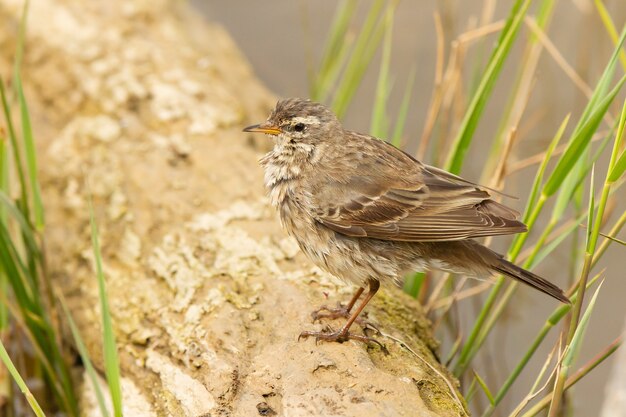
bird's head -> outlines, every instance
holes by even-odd
[[[268,118],[265,122],[244,128],[244,132],[258,132],[267,134],[275,137],[277,146],[291,145],[296,146],[315,147],[334,138],[339,137],[343,127],[333,112],[324,105],[304,99],[296,98],[280,99]]]

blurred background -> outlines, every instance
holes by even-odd
[[[336,2],[277,0],[270,2],[192,0],[194,7],[211,21],[222,24],[232,36],[249,60],[257,75],[279,97],[309,97],[309,74],[318,65],[337,4]],[[411,71],[415,71],[415,79],[403,141],[406,148],[414,153],[423,130],[434,84],[437,41],[434,13],[438,9],[442,19],[446,61],[449,55],[451,42],[468,30],[507,18],[511,2],[481,0],[399,1],[394,23],[390,70],[393,87],[389,101],[389,112],[393,119],[398,111]],[[513,150],[512,161],[519,160],[544,151],[566,114],[578,117],[587,99],[551,55],[544,51],[539,61],[527,107],[520,124],[519,135],[524,137]],[[594,87],[614,47],[591,0],[562,0],[557,3],[547,35],[562,56],[588,85]],[[554,301],[526,288],[520,288],[506,318],[490,336],[487,348],[474,364],[492,389],[497,389],[556,305]],[[625,247],[612,244],[598,268],[607,267],[606,278],[579,361],[583,363],[612,341],[621,332],[626,311],[623,300],[626,289]],[[520,35],[498,81],[477,130],[462,175],[469,180],[479,181],[487,145],[495,133],[518,67],[521,63],[523,39],[527,38],[530,29],[523,24]],[[613,361],[608,361],[592,372],[570,395],[577,416],[598,416]],[[369,130],[379,68],[379,58],[375,57],[344,119],[345,127],[365,133]],[[524,372],[503,404],[500,415],[511,410],[527,393],[558,333],[554,331],[536,359]],[[481,75],[476,70],[483,67],[497,38],[497,32],[468,44],[463,81],[469,85]],[[567,243],[535,269],[539,274],[563,286],[569,282],[568,267],[572,243]],[[507,203],[522,211],[536,167],[518,171],[506,179],[506,192],[521,197],[518,201],[511,200]],[[626,21],[626,1],[616,0],[604,2],[619,32]],[[479,299],[460,304],[461,323],[470,323],[480,304]],[[358,8],[356,22],[362,21],[371,3],[365,0]],[[492,245],[504,251],[509,240],[498,237]],[[618,214],[625,210],[624,191],[620,190]],[[450,342],[444,333],[442,352],[448,352]],[[427,152],[423,162],[438,164]],[[535,229],[534,237],[541,231],[541,226]],[[529,14],[537,12],[532,5]]]

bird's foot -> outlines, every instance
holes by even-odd
[[[350,318],[350,313],[351,309],[338,301],[336,308],[332,308],[325,305],[322,306],[318,309],[312,312],[311,315],[313,322],[316,322],[325,319],[333,320],[339,318]],[[362,328],[365,334],[369,330],[371,330],[378,334],[381,334],[376,325],[365,319],[359,316],[353,321]]]
[[[378,345],[384,353],[388,354],[388,351],[384,345],[374,338],[366,335],[360,335],[354,334],[342,329],[336,331],[328,326],[322,331],[304,331],[298,336],[298,340],[302,339],[306,339],[309,337],[314,337],[316,342],[322,341],[342,343],[349,340],[356,340],[367,344],[372,343]],[[364,328],[364,332],[367,330],[374,330],[379,333],[378,329],[371,325],[367,325]]]
[[[323,319],[327,319],[332,320],[339,318],[344,318],[348,319],[351,315],[351,308],[345,305],[338,301],[337,306],[334,308],[324,305],[319,308],[311,313],[311,316],[314,323],[319,321]],[[378,333],[378,330],[375,325],[364,319],[359,316],[353,321],[358,324],[365,330],[370,329],[375,329]],[[363,315],[367,315],[366,311]]]
[[[311,316],[314,322],[318,321],[322,319],[327,319],[348,318],[350,315],[350,310],[347,306],[337,302],[337,308],[332,308],[324,305],[319,308],[311,313]]]

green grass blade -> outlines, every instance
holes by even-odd
[[[498,294],[505,283],[505,278],[499,277],[496,282],[477,318],[474,326],[465,344],[461,350],[458,361],[454,369],[456,375],[462,374],[468,366],[469,362],[476,354],[485,341],[489,333],[504,310],[504,308],[517,287],[517,283],[515,282],[509,284],[505,293],[490,317],[488,313],[495,303]],[[542,259],[536,260],[538,256],[545,257],[556,248],[558,244],[564,241],[566,236],[562,236],[556,239],[557,243],[554,242],[546,247],[542,248],[542,243],[550,232],[555,223],[550,222],[544,231],[538,242],[534,245],[534,249],[524,265],[525,268],[530,268],[538,263]],[[515,246],[515,240],[510,255],[511,259],[516,259],[522,246],[526,235],[520,235],[522,244]],[[528,223],[530,228],[534,223],[536,216],[530,214]],[[564,232],[569,235],[578,228],[572,226]],[[577,220],[576,224],[587,216],[586,211]],[[541,201],[545,202],[545,197],[542,193]],[[542,206],[545,203],[539,203],[538,207]],[[575,298],[576,297],[572,297],[572,302]]]
[[[39,231],[43,230],[44,224],[44,212],[39,183],[37,177],[37,164],[35,146],[32,133],[32,128],[27,103],[24,95],[20,76],[16,73],[15,82],[17,87],[22,125],[22,132],[28,177],[33,200],[33,211],[35,228]]]
[[[477,391],[477,387],[478,383],[476,378],[472,378],[472,381],[469,387],[464,395],[465,400],[468,404],[472,402]]]
[[[464,348],[468,352],[461,351],[460,360],[455,368],[455,372],[460,372],[466,367],[469,360],[475,356],[498,319],[502,314],[506,306],[518,284],[517,282],[513,282],[508,285],[504,294],[496,307],[490,317],[482,322],[480,327],[476,326],[476,334],[471,333],[468,342]],[[540,261],[535,258],[539,257],[542,251],[547,251],[541,256],[547,256],[547,254],[557,246],[554,243],[542,248],[543,242],[551,230],[551,222],[542,234],[537,243],[533,245],[534,249],[522,267],[529,269]],[[588,212],[584,211],[569,228],[562,233],[567,234],[571,234],[572,230],[578,229],[577,225],[586,218]],[[626,214],[616,224],[610,233],[613,234],[617,233],[623,224],[626,223]],[[574,304],[580,294],[576,293],[569,298]],[[502,286],[505,282],[503,278],[499,278],[496,282],[496,285]],[[590,283],[598,279],[597,275],[591,282],[587,283],[586,288],[590,287]],[[562,243],[566,236],[561,236],[557,240]],[[596,211],[602,204],[602,202],[598,202],[595,207]],[[606,249],[608,245],[603,245],[602,251]],[[497,292],[490,292],[490,297]],[[615,191],[611,189],[611,194]],[[568,312],[571,306],[568,306]]]
[[[346,64],[353,41],[348,32],[349,24],[353,17],[358,3],[353,0],[343,1],[336,11],[334,21],[329,32],[329,37],[325,47],[325,51],[322,57],[319,70],[315,75],[310,77],[311,81],[310,90],[311,99],[322,102],[327,102],[333,86],[336,84],[342,69]]]
[[[504,277],[498,277],[476,319],[468,337],[466,342],[461,349],[457,362],[454,368],[454,373],[458,378],[466,370],[470,362],[475,354],[482,345],[482,341],[489,332],[490,327],[484,325],[488,319],[490,311],[496,301],[497,297],[505,283]],[[547,200],[547,196],[542,194],[537,198],[529,199],[523,217],[523,221],[531,230],[534,225]],[[527,233],[518,235],[514,238],[509,251],[509,257],[513,262],[521,251],[525,242],[528,237]],[[541,181],[546,167],[550,159],[551,152],[545,155],[535,177],[535,182],[533,194],[538,194],[537,190]],[[550,145],[556,146],[562,135],[568,120],[567,117],[559,128]],[[507,293],[511,292],[517,286],[513,283]]]
[[[582,155],[578,160],[570,175],[567,176],[560,188],[551,216],[551,222],[557,223],[562,218],[567,208],[570,204],[577,197],[577,193],[581,188],[584,183],[585,179],[591,171],[593,166],[602,155],[612,136],[611,131],[602,141],[593,155],[589,160]]]
[[[416,272],[409,275],[405,280],[403,287],[403,291],[408,294],[414,298],[417,298],[425,281],[426,275],[424,272]]]
[[[598,229],[594,228],[594,213],[595,211],[600,219],[606,202],[603,189],[603,196],[596,212],[595,210],[595,192],[594,188],[595,166],[591,174],[590,185],[588,215],[586,235],[586,247],[583,266],[578,285],[577,295],[577,299],[573,304],[567,337],[565,340],[566,346],[566,352],[557,376],[555,380],[555,383],[549,410],[549,417],[556,417],[561,411],[561,404],[566,381],[576,352],[578,350],[577,345],[580,341],[580,335],[586,327],[580,317],[586,289],[586,285],[588,278],[595,245],[594,235]],[[598,292],[597,289],[592,302],[595,303],[595,296]],[[584,321],[587,312],[581,317]],[[578,336],[579,340],[575,340]]]
[[[610,14],[604,5],[601,0],[594,0],[599,15],[609,35],[614,43],[617,44],[618,42],[619,36],[615,27],[612,19]],[[626,53],[622,50],[620,53],[620,60],[623,68],[626,72]]]
[[[611,238],[613,238],[620,232],[622,228],[626,223],[626,211],[624,211],[621,216],[620,216],[606,236],[610,238],[601,243],[594,254],[593,260],[591,266],[592,270],[594,268],[599,260],[603,255],[606,251],[612,242]]]
[[[384,19],[379,19],[385,1],[381,0],[376,0],[372,5],[356,41],[350,57],[347,63],[341,80],[336,90],[332,104],[332,108],[340,119],[344,116],[347,109],[373,57],[381,42],[385,30]],[[395,7],[395,1],[391,7]]]
[[[393,8],[389,8],[384,18],[384,23],[385,29],[379,75],[377,83],[370,127],[370,135],[380,138],[388,138],[389,122],[387,112],[387,104],[391,89],[391,84],[389,78],[389,69],[391,58],[393,27]]]
[[[490,404],[492,405],[496,404],[493,396],[491,392],[487,386],[484,380],[474,371],[474,375],[478,384],[481,388],[486,396]]]
[[[531,263],[532,267],[534,267],[538,265],[554,251],[558,247],[576,230],[580,228],[578,221],[575,221],[564,230],[554,240],[548,244],[544,246],[539,250]],[[583,221],[587,214],[587,213],[585,213],[577,218]]]
[[[597,84],[595,89],[584,110],[576,130],[585,123],[590,116],[592,111],[598,106],[602,98],[606,95],[615,72],[616,63],[621,50],[622,46],[626,40],[626,26],[625,26],[609,60]]]
[[[44,413],[37,401],[28,388],[25,382],[15,367],[8,354],[2,341],[0,339],[0,358],[18,386],[20,390],[24,395],[32,410],[37,417],[45,417]]]
[[[82,338],[63,297],[59,297],[60,304],[67,320],[83,365],[92,384],[100,411],[102,416],[108,416],[110,415],[108,411],[102,390],[98,381],[98,375],[91,361],[89,354]]]
[[[7,308],[4,304],[0,303],[0,335],[6,330],[9,324],[9,313]],[[0,293],[7,294],[9,289],[9,285],[8,278],[3,268],[0,272]]]
[[[591,313],[593,311],[601,283],[596,290],[587,308],[580,321],[573,320],[570,330],[574,329],[573,335],[569,336],[561,366],[555,382],[555,387],[552,394],[552,399],[550,403],[549,414],[550,417],[556,417],[561,411],[561,401],[565,388],[568,375],[576,357],[578,356]],[[576,307],[579,306],[582,300],[580,298],[574,306],[573,315],[576,315]]]
[[[7,146],[7,140],[4,129],[0,128],[0,191],[6,195],[10,194],[8,178],[9,179],[9,154]],[[9,323],[9,317],[8,308],[4,305],[0,303],[0,333],[2,333],[7,327]],[[8,278],[4,270],[0,270],[0,293],[6,294],[9,288]],[[5,206],[0,204],[0,223],[6,227],[7,221],[7,214]]]
[[[626,124],[626,102],[625,100],[620,117],[614,143],[609,162],[606,176],[597,210],[595,219],[588,219],[587,239],[587,243],[585,251],[585,262],[583,266],[583,273],[581,276],[581,282],[586,280],[594,258],[598,239],[600,235],[600,229],[604,216],[605,209],[607,205],[609,197],[612,192],[612,187],[613,183],[610,180],[611,172],[615,164],[619,150],[622,145],[624,129]],[[581,283],[579,291],[582,299],[585,289]],[[579,314],[580,308],[580,304],[575,304],[575,311]],[[593,213],[593,207],[591,204],[589,210],[589,216],[591,217]],[[593,191],[593,180],[594,176],[592,171],[591,182],[591,188]],[[573,316],[577,319],[578,315]],[[592,192],[591,197],[594,197]]]
[[[597,297],[602,286],[603,282],[601,282],[595,291],[587,307],[580,320],[568,349],[563,358],[563,365],[569,367],[573,366],[574,362],[580,351],[589,322],[591,315],[596,303]]]
[[[19,254],[18,250],[15,246],[8,229],[3,222],[0,226],[0,265],[5,273],[23,312],[31,312],[37,309],[37,305],[33,300],[33,292],[30,280],[27,281],[29,271]]]
[[[518,104],[527,102],[540,58],[544,48],[539,41],[538,37],[533,31],[527,42],[518,67],[516,78],[511,88],[504,110],[499,117],[500,121],[483,170],[483,181],[487,180],[486,176],[491,175],[500,158],[502,150],[510,131],[511,126],[518,125],[526,106]],[[543,0],[537,8],[536,19],[537,28],[546,33],[551,19],[556,1],[552,0]]]
[[[336,63],[327,71],[329,71],[323,78],[318,81],[318,85],[312,87],[311,98],[312,100],[324,103],[328,103],[331,94],[334,86],[337,84],[342,70],[348,61],[350,48],[353,42],[350,38],[347,38],[345,42],[342,44],[342,48],[336,57]]]
[[[5,144],[5,137],[0,137],[0,191],[4,194],[8,193],[8,153]],[[8,327],[9,321],[9,314],[8,309],[4,304],[0,303],[0,334]],[[0,293],[7,294],[9,287],[9,282],[5,269],[0,269]],[[0,225],[6,229],[7,224],[7,215],[5,206],[0,204]]]
[[[411,72],[399,110],[394,129],[391,139],[391,142],[394,146],[399,147],[401,146],[401,141],[405,126],[407,117],[415,79],[415,72],[414,68]]]
[[[358,2],[354,0],[343,0],[337,8],[333,22],[330,27],[328,40],[326,41],[324,53],[321,62],[319,72],[321,74],[326,74],[329,72],[329,68],[335,64],[337,56],[341,50],[343,44],[345,43],[346,35],[349,26],[357,6]]]
[[[612,168],[614,166],[622,141],[622,137],[626,120],[626,102],[622,109],[620,116],[619,123],[602,191],[597,209],[593,219],[594,209],[594,174],[593,169],[591,176],[589,214],[586,233],[586,244],[584,261],[578,290],[579,296],[579,300],[575,303],[572,314],[572,319],[568,335],[568,342],[573,340],[574,335],[577,328],[577,322],[579,318],[586,287],[585,284],[589,274],[595,253],[598,239],[600,235],[600,229],[604,215],[605,210],[611,191],[611,181],[609,180]],[[558,388],[562,388],[559,383],[555,389],[556,396],[552,400],[558,405]]]
[[[602,236],[612,241],[621,245],[626,246],[626,241],[610,236],[603,234],[602,235]]]
[[[343,0],[339,6],[335,15],[333,22],[329,31],[330,36],[328,41],[326,43],[326,47],[320,67],[319,74],[327,74],[330,68],[335,64],[337,56],[341,50],[344,43],[349,24],[355,12],[358,2],[354,0]]]
[[[622,343],[621,337],[619,337],[610,344],[568,379],[565,384],[565,391],[573,386],[585,376],[602,363],[614,353],[615,353]],[[543,410],[549,404],[551,399],[550,394],[548,394],[534,405],[530,410],[523,414],[523,417],[533,417]]]
[[[24,241],[27,251],[37,257],[41,256],[39,248],[27,220],[21,211],[13,203],[9,197],[4,192],[0,191],[0,207],[3,207],[8,216],[17,222],[18,226],[20,227],[21,235]]]
[[[481,417],[488,417],[495,411],[495,407],[504,399],[510,388],[525,368],[540,346],[551,329],[555,327],[571,309],[571,305],[565,304],[560,304],[548,318],[543,326],[521,359],[501,387],[494,398],[494,404],[486,409]],[[587,282],[588,288],[596,282],[600,277],[600,273]],[[575,302],[577,298],[577,294],[573,294],[571,298],[571,302]]]
[[[592,110],[587,120],[573,136],[567,148],[559,160],[551,175],[546,183],[543,192],[549,196],[553,194],[557,191],[584,151],[587,147],[593,135],[597,129],[610,105],[626,80],[624,75],[608,95],[601,100],[596,108]]]
[[[7,299],[6,294],[0,294],[0,302],[7,306],[11,314],[12,319],[16,321],[18,327],[25,330],[24,334],[29,341],[35,357],[40,361],[36,364],[45,370],[47,387],[51,390],[62,410],[65,410],[69,416],[78,416],[77,404],[73,394],[73,390],[68,391],[69,375],[62,362],[57,362],[60,358],[58,354],[58,350],[54,344],[51,346],[43,344],[45,341],[42,337],[41,329],[47,326],[45,323],[32,325],[32,314],[20,314],[19,309]]]
[[[562,122],[550,143],[544,155],[544,157],[541,163],[533,181],[526,208],[526,213],[528,213],[531,207],[535,205],[539,196],[541,186],[547,166],[557,145],[558,145],[569,122],[570,116],[569,113]]]
[[[0,222],[0,268],[6,272],[13,294],[19,308],[16,314],[20,314],[24,322],[23,329],[32,341],[38,363],[42,365],[45,371],[44,375],[59,406],[71,416],[78,416],[77,405],[69,372],[58,344],[58,336],[51,324],[43,303],[34,282],[37,278],[29,275],[30,271],[21,259],[19,252],[4,224]],[[12,317],[16,318],[14,313]]]
[[[17,43],[17,47],[16,56],[14,64],[14,85],[19,103],[21,121],[22,133],[29,183],[32,195],[32,207],[33,211],[35,228],[39,231],[43,230],[44,220],[44,216],[43,207],[39,185],[37,179],[37,169],[36,154],[27,102],[24,95],[21,77],[21,65],[24,47],[25,38],[29,5],[29,0],[24,2]]]
[[[25,41],[26,37],[27,19],[30,0],[25,0],[24,5],[23,3],[22,13],[19,26],[19,30],[17,39],[16,52],[14,62],[14,75],[21,73],[21,68],[24,46]]]
[[[332,86],[336,81],[342,67],[345,62],[350,43],[347,38],[348,29],[358,3],[354,0],[343,0],[337,8],[329,33],[329,37],[325,44],[325,48],[317,74],[311,78],[310,95],[312,100],[317,101],[325,102]]]
[[[93,208],[90,202],[90,212],[91,234],[92,243],[97,276],[102,317],[103,335],[103,347],[105,372],[110,391],[115,417],[122,417],[122,402],[119,361],[108,300],[106,289],[106,284],[104,275],[97,227],[94,216]]]
[[[595,165],[594,165],[591,172],[590,185],[588,212],[586,234],[587,249],[592,253],[595,249],[595,245],[593,242],[592,237],[594,230],[594,217],[593,215],[595,211],[595,192],[594,187],[595,181]],[[599,206],[598,210],[602,209]]]
[[[53,399],[60,412],[69,416],[78,416],[78,408],[66,358],[61,352],[60,337],[51,318],[52,302],[47,303],[42,300],[42,292],[39,287],[41,279],[45,278],[43,258],[37,232],[43,228],[43,207],[37,179],[37,164],[29,112],[21,82],[20,70],[25,38],[27,12],[29,4],[26,0],[18,33],[13,80],[14,96],[20,109],[21,130],[15,128],[12,118],[12,111],[4,82],[0,80],[0,94],[2,109],[13,154],[13,166],[17,175],[17,183],[20,195],[16,203],[9,197],[10,174],[14,171],[9,169],[8,144],[2,143],[0,191],[0,268],[4,286],[0,299],[3,305],[3,314],[10,315],[12,322],[16,322],[30,343],[27,359],[33,361],[25,369],[44,382],[48,401]],[[21,132],[21,141],[18,137],[17,130]]]
[[[517,0],[513,7],[501,36],[485,70],[479,86],[474,94],[459,128],[458,133],[453,143],[445,165],[446,169],[452,173],[459,174],[474,133],[486,104],[501,71],[513,43],[518,33],[522,21],[531,2],[530,0]]]
[[[609,175],[608,180],[612,183],[617,181],[623,175],[626,170],[626,149],[618,159],[612,169]]]
[[[20,193],[20,209],[24,214],[26,218],[29,218],[29,211],[28,202],[26,177],[24,172],[21,154],[18,140],[12,120],[10,108],[6,94],[4,82],[0,79],[0,99],[2,103],[3,111],[5,117],[5,121],[8,129],[8,134],[11,144],[11,148],[13,155],[14,163],[18,177]]]
[[[614,147],[609,164],[609,172],[607,176],[606,182],[611,184],[617,181],[623,175],[626,170],[626,149],[623,150],[620,156],[618,156],[619,150],[623,148],[624,138],[624,134],[626,123],[626,101],[625,99],[622,110],[614,143]]]
[[[7,142],[6,132],[0,126],[0,191],[6,194],[10,194],[9,185],[9,152]],[[0,222],[6,222],[6,212],[4,208],[0,208]],[[2,83],[1,79],[0,83]]]
[[[551,216],[551,222],[557,223],[562,217],[570,203],[576,198],[576,194],[580,187],[581,186],[580,179],[584,179],[584,174],[582,171],[582,166],[584,163],[583,154],[578,160],[577,159],[570,175],[566,176],[562,184],[560,185],[558,194],[555,201]]]
[[[2,257],[1,263],[9,281],[24,313],[31,312],[41,313],[41,308],[38,278],[36,268],[31,268],[28,264],[29,259],[39,259],[39,249],[34,239],[33,233],[22,214],[2,191],[0,194],[0,205],[5,209],[9,219],[13,219],[19,225],[22,241],[18,244],[13,238],[9,230],[8,222],[0,222],[0,250]],[[22,252],[26,252],[27,259],[23,260]]]

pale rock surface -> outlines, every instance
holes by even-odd
[[[391,354],[356,343],[314,345],[314,340],[296,341],[299,331],[323,326],[311,323],[309,313],[330,294],[331,300],[347,298],[353,289],[320,272],[300,255],[296,245],[281,232],[274,212],[266,204],[257,159],[268,146],[261,137],[255,142],[240,131],[245,124],[262,120],[275,101],[258,82],[226,33],[219,26],[202,22],[177,1],[131,0],[116,2],[74,0],[39,0],[31,2],[23,75],[38,142],[42,184],[47,213],[46,244],[54,285],[65,294],[96,366],[102,370],[102,359],[98,299],[89,232],[89,198],[91,194],[100,231],[110,304],[121,358],[125,411],[131,416],[465,416],[452,379],[430,352],[436,347],[418,304],[395,289],[387,289],[371,304],[369,317],[386,333],[404,341],[412,351],[381,335]],[[0,72],[10,75],[16,30],[23,0],[4,0],[0,5]],[[81,403],[85,416],[97,415],[92,386],[85,381]]]

